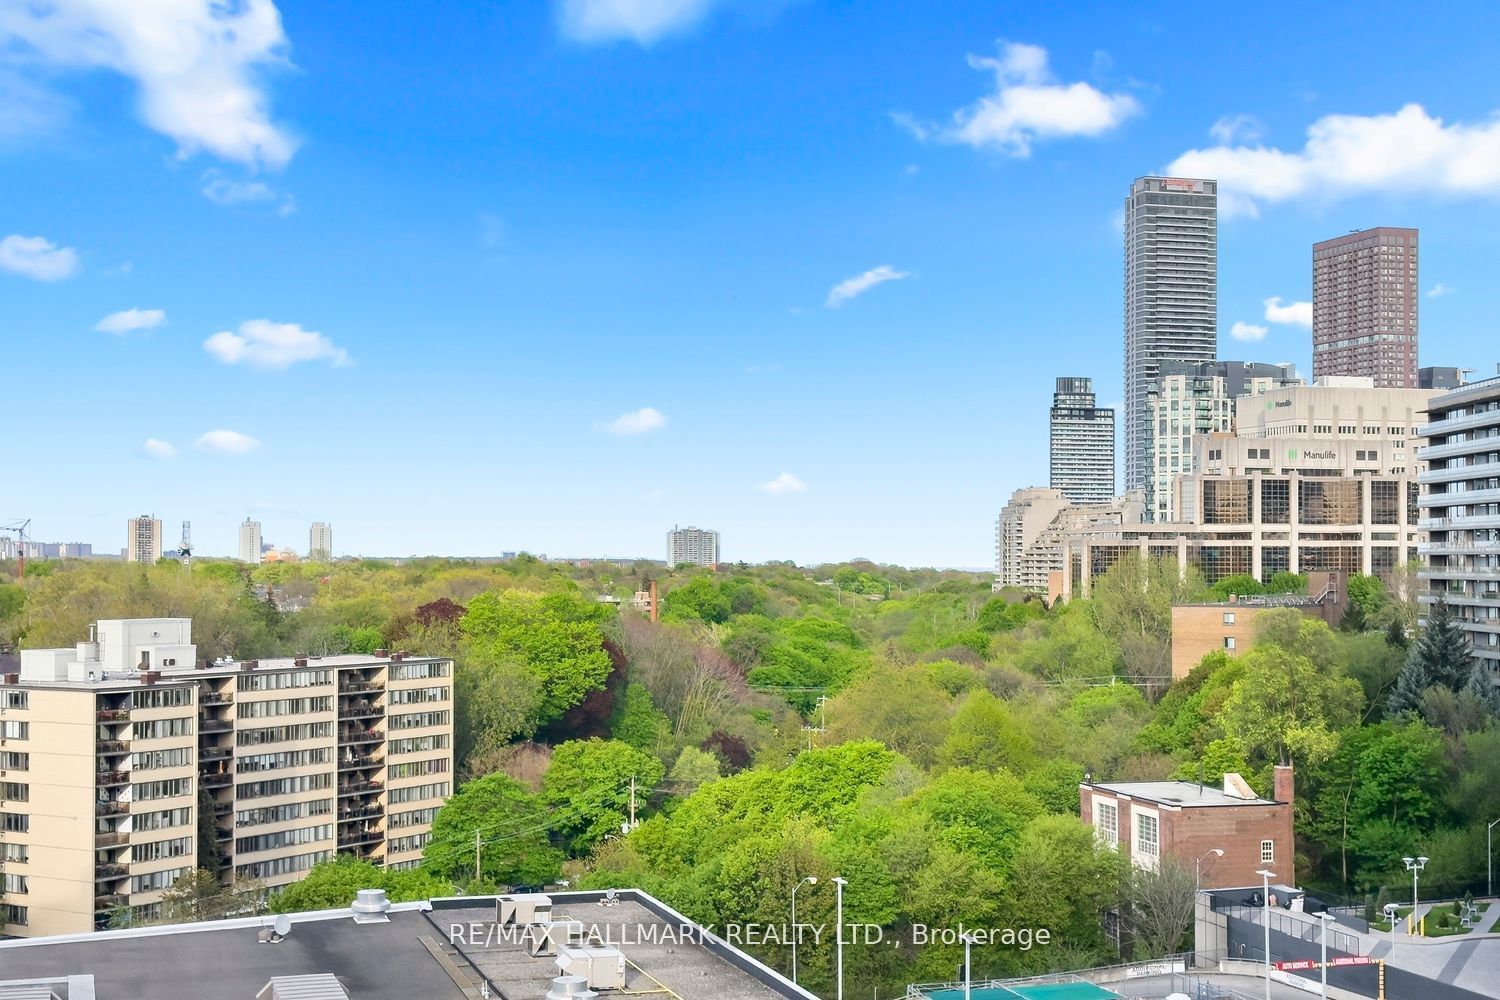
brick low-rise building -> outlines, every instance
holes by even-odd
[[[1208,653],[1221,649],[1230,655],[1238,655],[1253,645],[1260,617],[1269,611],[1281,608],[1293,608],[1310,617],[1320,618],[1332,627],[1337,626],[1346,609],[1345,598],[1347,575],[1339,572],[1309,574],[1309,593],[1305,595],[1256,595],[1232,598],[1226,602],[1174,605],[1171,614],[1171,648],[1172,680],[1177,680],[1188,675]]]
[[[1166,856],[1193,868],[1201,860],[1198,872],[1202,888],[1238,887],[1260,883],[1259,869],[1270,869],[1281,884],[1295,885],[1293,828],[1293,785],[1290,765],[1275,768],[1275,799],[1258,798],[1238,774],[1225,774],[1222,789],[1179,780],[1108,783],[1083,782],[1080,786],[1081,821],[1093,827],[1100,840],[1125,852],[1136,866],[1154,870]],[[1222,849],[1222,857],[1212,854]]]

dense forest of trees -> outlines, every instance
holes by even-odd
[[[883,926],[895,942],[914,924],[1049,928],[1049,947],[976,949],[975,973],[1033,973],[1111,958],[1100,912],[1120,912],[1138,955],[1175,949],[1185,928],[1181,871],[1136,874],[1076,820],[1080,778],[1218,780],[1231,769],[1268,793],[1275,762],[1296,765],[1299,882],[1352,896],[1403,888],[1402,854],[1428,855],[1423,891],[1457,893],[1484,880],[1484,822],[1500,815],[1500,737],[1493,687],[1469,668],[1462,639],[1439,606],[1419,634],[1411,571],[1350,583],[1350,611],[1335,630],[1290,608],[1269,613],[1251,650],[1208,655],[1189,677],[1168,685],[1172,602],[1306,587],[1296,576],[1221,581],[1214,589],[1168,565],[1124,560],[1097,583],[1092,598],[1050,609],[1032,596],[993,593],[983,575],[858,564],[804,568],[783,564],[669,571],[646,565],[558,566],[524,557],[498,565],[432,560],[287,565],[53,563],[29,568],[24,586],[0,584],[0,637],[26,646],[71,645],[100,616],[192,615],[201,655],[262,656],[397,648],[455,658],[458,792],[438,816],[422,869],[391,874],[341,858],[270,900],[278,910],[345,905],[355,888],[382,884],[398,898],[546,883],[644,887],[701,921],[785,923],[791,887],[818,876],[798,897],[801,920],[831,923],[833,875],[847,878],[846,919]],[[845,958],[851,991],[953,976],[962,945],[852,947]],[[804,981],[817,991],[829,984],[828,938],[798,954]],[[629,610],[629,597],[649,574],[663,595],[660,623]],[[255,596],[255,583],[311,600],[308,609],[285,615]],[[785,969],[787,949],[768,946],[761,955]],[[474,875],[475,832],[484,843],[479,876]]]

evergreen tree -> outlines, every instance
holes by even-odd
[[[1358,603],[1352,601],[1347,604],[1346,610],[1340,619],[1339,626],[1340,631],[1351,633],[1360,633],[1366,629],[1366,615]]]
[[[1471,655],[1466,636],[1453,621],[1445,600],[1440,595],[1429,611],[1426,629],[1410,647],[1406,661],[1390,698],[1390,711],[1394,714],[1418,709],[1423,692],[1436,685],[1441,685],[1456,693],[1469,681],[1472,670]]]
[[[1386,631],[1386,644],[1393,648],[1407,649],[1408,639],[1403,625],[1399,618],[1393,617]]]
[[[1475,658],[1465,690],[1469,694],[1492,715],[1500,715],[1500,691],[1482,660]]]

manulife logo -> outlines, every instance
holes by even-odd
[[[1296,449],[1290,449],[1288,452],[1288,460],[1295,461],[1297,458],[1297,453]]]

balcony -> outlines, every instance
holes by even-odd
[[[228,732],[232,729],[232,724],[229,720],[208,718],[201,720],[199,725],[200,733],[205,735],[212,734],[218,734]]]
[[[372,829],[351,834],[339,835],[338,844],[339,849],[344,849],[382,842],[384,838],[384,832],[380,829]]]
[[[340,705],[338,714],[341,719],[371,719],[383,717],[384,712],[383,706],[366,701],[357,701]]]
[[[128,751],[128,746],[125,741],[109,739],[97,740],[96,747],[97,753],[101,755],[107,755],[122,754]]]
[[[1419,474],[1418,479],[1422,484],[1455,482],[1469,480],[1482,480],[1500,476],[1500,462],[1491,461],[1460,466],[1451,466],[1440,469],[1429,469]]]
[[[227,772],[212,772],[203,774],[200,779],[202,787],[209,788],[220,788],[228,786],[232,782],[233,774]]]
[[[338,793],[340,797],[368,794],[382,791],[383,783],[379,781],[369,780],[344,782],[338,786]]]
[[[385,737],[383,733],[373,730],[357,730],[341,733],[339,737],[339,745],[348,745],[369,744],[383,741]]]
[[[129,810],[129,803],[120,801],[101,801],[96,803],[96,817],[103,817],[120,816],[127,814]]]
[[[128,843],[129,836],[128,832],[112,831],[104,833],[96,833],[95,843],[97,847],[113,847],[122,846]]]
[[[129,872],[128,866],[114,863],[106,863],[104,864],[96,864],[95,875],[97,881],[112,880],[127,876]]]
[[[198,756],[201,761],[208,761],[226,758],[232,754],[232,748],[221,746],[210,746],[200,750]]]
[[[99,771],[96,776],[96,786],[101,787],[114,787],[129,783],[129,773],[122,771],[115,770],[113,771]]]
[[[96,720],[102,723],[112,723],[125,722],[129,720],[130,714],[129,709],[104,709],[96,712]]]
[[[363,806],[341,811],[338,817],[339,822],[380,817],[384,815],[384,808],[378,804],[370,804]]]
[[[347,756],[340,758],[338,766],[340,770],[356,770],[383,766],[383,755],[377,754],[359,755]]]
[[[357,692],[366,692],[379,691],[384,686],[377,682],[367,681],[360,682],[349,682],[340,684],[338,690],[340,695]]]
[[[1463,430],[1500,424],[1500,411],[1489,410],[1458,416],[1452,416],[1430,421],[1421,431],[1420,436],[1426,438],[1445,436]]]
[[[125,894],[115,893],[108,894],[96,895],[95,900],[95,906],[96,912],[108,910],[123,905],[127,902],[128,898]]]
[[[1472,514],[1463,516],[1433,517],[1419,520],[1417,527],[1426,530],[1456,530],[1489,529],[1500,527],[1500,514]]]

